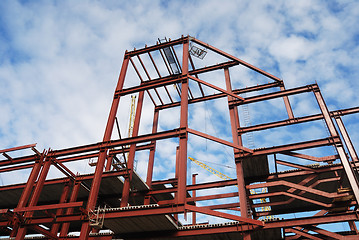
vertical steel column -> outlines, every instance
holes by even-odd
[[[192,213],[192,225],[196,225],[196,213],[194,210]],[[199,174],[192,174],[192,185],[195,185],[196,183],[196,176]],[[196,200],[195,202],[196,194],[196,190],[193,190],[192,193],[192,197],[194,200],[194,205],[196,205]]]
[[[149,159],[147,173],[146,179],[146,183],[149,187],[151,190],[153,174],[154,160],[156,148],[156,141],[151,141],[151,145],[152,145],[150,149]],[[159,114],[159,110],[155,109],[154,114],[153,120],[152,133],[157,133],[158,123]],[[144,203],[145,205],[150,204],[150,198],[146,198]]]
[[[189,43],[188,38],[183,44],[183,48],[182,71],[182,76],[184,77],[182,81],[181,95],[180,118],[180,128],[182,132],[180,136],[179,143],[179,160],[178,169],[179,167],[178,175],[177,204],[185,204],[186,200],[186,189],[187,167],[187,149],[188,135],[187,131],[188,125],[188,65]]]
[[[42,164],[45,158],[47,153],[45,151],[41,156],[38,162],[36,163],[31,172],[29,178],[25,187],[20,198],[17,208],[22,208],[26,206],[31,194],[33,187],[34,186],[38,176],[41,169]]]
[[[59,203],[65,203],[68,197],[72,181],[67,183],[66,182],[62,193],[60,199]],[[51,233],[57,235],[58,231],[60,227],[60,223],[56,223],[52,225],[51,229]],[[62,215],[64,211],[65,210],[61,209],[62,208],[56,210],[56,216]]]
[[[175,171],[175,178],[177,181],[175,183],[175,187],[177,187],[177,191],[174,193],[174,197],[177,203],[178,195],[178,183],[179,167],[179,146],[177,146],[176,149],[176,154]],[[177,222],[178,220],[178,215],[177,213],[173,215]]]
[[[345,152],[343,145],[340,140],[340,143],[335,143],[335,146],[339,155],[342,164],[349,181],[351,187],[353,191],[357,204],[358,206],[359,204],[359,187],[358,182],[354,173],[353,169]],[[339,135],[331,118],[329,110],[328,110],[323,98],[321,94],[318,86],[316,86],[313,90],[313,92],[317,100],[319,106],[323,115],[324,119],[330,133],[331,137],[335,137],[339,139],[340,139]]]
[[[133,174],[134,161],[136,148],[136,144],[131,144],[127,161],[127,169],[129,173],[129,175],[125,177],[125,181],[124,183],[121,201],[121,207],[124,207],[128,205],[130,190]],[[134,137],[138,136],[140,121],[142,110],[144,95],[144,91],[140,91],[139,93],[138,100],[135,117],[133,129],[132,137]]]
[[[236,162],[237,180],[239,195],[241,215],[243,217],[248,217],[248,210],[247,197],[244,179],[243,169],[242,165],[242,161],[240,158],[240,152],[238,149],[234,149],[235,160]],[[238,129],[240,126],[237,106],[233,105],[229,105],[230,118],[233,142],[234,144],[242,146],[241,136],[238,135]],[[228,92],[232,92],[231,82],[230,78],[229,69],[225,67],[224,72],[225,74],[226,88]],[[228,95],[228,102],[231,102],[234,98]]]
[[[35,188],[28,205],[29,207],[34,206],[37,204],[39,198],[45,182],[49,169],[51,165],[51,158],[47,157],[43,166],[37,182]],[[25,235],[26,235],[27,229],[26,227],[20,227],[15,239],[20,240],[24,239]],[[24,218],[32,217],[33,213],[34,212],[26,212],[25,211]]]
[[[81,183],[76,181],[73,187],[71,195],[69,200],[70,204],[71,202],[75,202],[77,199],[77,198]],[[61,229],[60,233],[60,237],[66,237],[68,233],[70,225],[70,222],[65,222],[67,223],[63,223]],[[73,213],[74,209],[72,208],[68,208],[66,211],[66,215],[71,215]]]
[[[247,194],[245,184],[243,170],[242,161],[240,157],[241,153],[238,149],[233,149],[235,158],[237,178],[237,182],[240,208],[241,217],[249,218],[248,209]],[[229,105],[233,98],[232,96],[228,96],[228,98],[231,126],[233,143],[240,146],[243,146],[242,140],[240,135],[238,135],[238,130],[240,126],[239,120],[238,109],[236,105]],[[232,89],[230,77],[229,70],[228,68],[224,68],[225,79],[226,85],[226,90],[232,93]],[[243,238],[245,240],[251,240],[251,235],[248,233],[244,233]]]
[[[32,169],[27,182],[19,200],[17,207],[18,208],[22,208],[26,206],[30,197],[33,187],[38,177],[43,161],[46,156],[47,152],[44,151],[41,155],[39,159],[35,161],[34,167]],[[10,237],[15,237],[17,233],[19,225],[19,221],[17,219],[14,224],[12,232],[11,231]]]
[[[105,171],[110,171],[111,169],[113,158],[113,156],[107,156],[107,160],[105,168]]]
[[[37,203],[40,197],[41,192],[43,188],[45,181],[51,165],[52,163],[51,158],[47,157],[47,158],[42,169],[38,180],[36,183],[36,185],[28,206],[36,206]],[[32,215],[31,211],[30,213],[29,211],[27,215],[26,213],[25,216],[30,215]]]
[[[129,56],[125,55],[124,60],[121,69],[116,88],[113,101],[111,107],[107,123],[103,139],[103,142],[110,141],[115,121],[116,114],[119,106],[120,97],[117,93],[123,88],[124,82],[129,61]],[[102,176],[105,162],[107,155],[108,149],[101,149],[99,155],[92,183],[88,201],[87,206],[87,211],[95,209]],[[90,230],[89,222],[85,221],[82,225],[81,231],[79,239],[84,240],[88,238]]]

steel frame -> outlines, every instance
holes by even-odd
[[[210,234],[238,234],[245,239],[256,239],[256,231],[284,231],[284,239],[356,239],[358,233],[355,223],[358,219],[357,206],[359,199],[359,188],[357,175],[358,157],[341,117],[359,112],[359,107],[329,112],[317,83],[286,90],[282,80],[238,58],[190,36],[183,37],[132,51],[126,51],[114,95],[103,139],[97,143],[64,149],[38,152],[34,144],[0,150],[4,158],[0,162],[0,173],[32,169],[26,183],[0,187],[2,199],[11,191],[21,192],[15,203],[4,205],[0,211],[0,234],[22,240],[27,234],[37,233],[49,239],[65,239],[69,238],[84,239],[138,238],[143,239],[160,237],[175,238],[195,236],[199,239]],[[236,180],[208,182],[197,182],[194,176],[191,184],[187,182],[187,162],[189,138],[190,134],[233,148]],[[273,140],[273,146],[255,149],[246,148],[242,138],[244,134],[312,122],[323,120],[329,133],[328,138],[320,138],[279,145]],[[218,99],[227,99],[232,142],[189,127],[189,105]],[[271,100],[282,97],[288,119],[260,123],[250,126],[241,126],[238,106]],[[177,223],[176,230],[169,231],[129,232],[119,233],[106,226],[106,221],[117,220],[119,225],[124,220],[167,215]],[[138,98],[132,137],[116,139],[112,135],[121,99],[131,94],[137,94]],[[153,180],[158,140],[175,139],[178,143],[177,149],[172,150],[176,153],[174,178]],[[238,89],[232,89],[230,70],[235,67],[247,68],[271,82]],[[320,113],[296,118],[288,96],[313,93]],[[116,198],[118,202],[104,213],[105,227],[115,233],[103,233],[90,224],[88,213],[103,205],[105,200]],[[189,52],[190,43],[206,49],[214,55],[221,57],[221,62],[197,68]],[[148,151],[147,171],[145,189],[140,189],[134,166],[135,155],[140,151]],[[179,108],[179,125],[175,128],[159,132],[160,113],[165,110]],[[64,163],[97,158],[94,174],[75,175]],[[148,107],[146,99],[151,101],[153,109],[153,121],[150,133],[140,134],[140,123],[143,109]],[[276,171],[271,173],[265,169],[259,174],[253,174],[250,169],[256,158],[267,160],[267,156],[273,156]],[[108,195],[101,193],[102,183],[105,178],[123,179],[123,185],[120,192]],[[218,217],[230,222],[222,225],[198,224],[196,213]],[[41,196],[45,188],[59,185],[63,186],[56,203]],[[345,233],[337,233],[324,229],[326,224],[338,222],[348,223],[352,231]],[[206,74],[222,71],[225,89],[202,78]],[[314,211],[301,218],[289,217],[285,219],[262,220],[263,216],[300,213]],[[326,146],[333,146],[337,153],[317,157],[303,150],[318,149],[323,152]],[[49,166],[54,166],[64,174],[64,178],[52,179],[48,176]],[[129,154],[123,167],[113,167],[114,159],[123,153]],[[174,74],[166,56],[169,50],[181,72]],[[184,226],[180,223],[180,216],[186,217],[189,212],[193,213],[192,225]],[[130,65],[138,81],[125,86]],[[225,189],[217,194],[197,195],[196,190]],[[30,149],[34,154],[25,154],[20,157],[11,157],[12,152]],[[251,195],[249,189],[267,188],[268,192]],[[209,200],[228,199],[226,204],[208,204]],[[277,171],[278,166],[291,167],[291,171]],[[263,206],[270,206],[271,211],[258,211]],[[79,236],[70,238],[69,232],[78,232]],[[318,165],[303,164],[304,160],[320,164]],[[266,203],[255,201],[263,198],[270,199]],[[167,194],[174,197],[162,199],[158,197]],[[171,91],[170,85],[176,85],[176,91]],[[154,69],[155,77],[151,76],[150,68]],[[245,93],[251,93],[251,97],[243,97]],[[161,72],[161,66],[168,72]]]

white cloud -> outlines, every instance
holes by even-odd
[[[269,50],[271,54],[279,59],[279,61],[292,61],[305,60],[309,58],[313,53],[313,49],[312,44],[310,41],[303,37],[294,36],[290,36],[283,39],[279,39],[275,42],[269,47]]]

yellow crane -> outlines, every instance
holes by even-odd
[[[213,174],[217,176],[222,179],[227,180],[231,180],[233,179],[224,174],[202,162],[191,157],[188,157],[188,159],[195,163],[204,169]],[[264,206],[266,207],[260,207],[261,211],[270,211],[272,207],[268,206]],[[258,194],[254,189],[250,189],[250,194],[253,195]],[[261,191],[261,193],[265,193],[267,192],[267,188],[262,188]],[[261,198],[260,201],[261,203],[265,203],[267,202],[265,198]],[[265,219],[271,219],[274,217],[272,216],[266,216]]]
[[[221,178],[222,179],[227,180],[231,180],[233,179],[228,176],[220,172],[205,164],[204,163],[197,160],[191,157],[189,157],[187,158],[191,160],[191,161],[195,163],[204,169],[217,176]]]
[[[128,136],[129,138],[132,137],[133,130],[135,117],[135,107],[136,103],[135,105],[136,96],[134,95],[131,96],[130,114],[130,115],[128,131]]]
[[[136,108],[135,110],[136,102],[136,95],[132,95],[131,97],[130,110],[129,122],[128,131],[128,136],[129,138],[132,137],[134,124],[135,118]],[[118,169],[119,166],[123,167],[126,163],[126,159],[128,159],[128,157],[129,153],[125,154],[124,152],[123,155],[123,162],[116,158],[116,156],[115,155],[116,162],[113,162],[112,165],[116,168]],[[97,162],[97,160],[91,159],[90,158],[88,164],[91,166],[96,166]],[[119,128],[117,121],[117,117],[116,119],[116,123],[118,128]],[[128,145],[127,147],[129,147]],[[119,134],[120,136],[120,133]]]

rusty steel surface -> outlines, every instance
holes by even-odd
[[[182,37],[175,40],[162,40],[155,45],[131,51],[126,51],[118,79],[103,138],[101,142],[63,149],[37,151],[34,144],[0,150],[0,174],[28,170],[28,177],[25,181],[0,187],[0,236],[21,240],[26,237],[56,239],[207,239],[358,239],[356,223],[359,219],[357,211],[359,198],[358,157],[348,132],[341,117],[359,113],[359,106],[330,112],[317,83],[286,89],[281,79],[234,56],[190,36]],[[191,174],[187,158],[192,154],[198,154],[208,146],[196,146],[195,138],[229,149],[231,153],[232,180],[222,180],[207,176],[201,178],[199,173]],[[214,102],[220,104],[229,114],[214,123],[217,133],[209,132],[204,128],[197,129],[192,122],[197,118],[205,124],[205,116],[195,116],[194,107],[204,103],[210,105]],[[241,106],[279,100],[276,104],[282,104],[283,117],[279,119],[272,115],[261,117],[252,124],[244,123]],[[132,136],[119,138],[112,133],[120,129],[116,118],[125,117],[120,103],[133,94],[137,95],[137,101]],[[265,140],[267,132],[287,128],[286,133],[293,136],[289,141],[272,136],[269,143],[254,148],[245,137],[255,133]],[[303,94],[310,97],[317,112],[296,116],[293,106]],[[267,80],[267,84],[260,80],[253,85],[238,87],[236,67]],[[322,120],[327,136],[308,137],[298,133],[303,125],[310,126]],[[93,158],[91,172],[78,174],[67,164],[87,161]],[[349,231],[328,230],[328,223],[348,225]],[[195,49],[205,49],[206,55],[200,58],[189,51],[191,44],[196,44]],[[163,170],[164,174],[160,175],[156,172],[159,162],[170,161],[171,165]],[[167,127],[163,115],[169,110],[176,123]],[[50,166],[58,169],[63,177],[52,178],[49,173]],[[143,119],[150,119],[146,131],[141,130]],[[168,160],[160,156],[164,149],[171,153]],[[136,172],[136,163],[140,158],[141,169]],[[260,113],[271,113],[271,109],[265,107]],[[27,154],[14,154],[27,150]],[[218,153],[218,164],[222,163]]]

